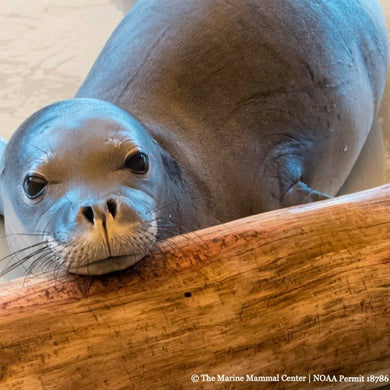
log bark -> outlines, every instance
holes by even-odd
[[[390,383],[385,376],[390,374],[390,321],[389,312],[390,284],[390,185],[322,202],[265,213],[175,238],[161,246],[161,250],[128,271],[104,277],[65,277],[54,279],[49,275],[9,282],[0,285],[0,389],[190,389],[215,388],[300,389],[309,388],[354,389],[376,388]],[[275,376],[276,382],[250,382],[245,375]],[[313,382],[318,374],[336,376],[337,382]],[[284,381],[282,375],[306,377],[306,382]],[[218,381],[218,375],[235,376],[231,382]],[[353,382],[340,381],[339,375],[356,377]],[[216,382],[206,382],[204,374],[215,377]],[[191,381],[191,375],[200,375],[198,384]],[[378,383],[367,381],[383,374]],[[242,375],[246,381],[236,381]]]

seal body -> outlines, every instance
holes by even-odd
[[[340,192],[380,183],[381,178],[372,179],[372,172],[382,169],[380,158],[370,159],[373,149],[384,151],[376,117],[385,82],[387,63],[387,41],[384,23],[379,6],[375,1],[330,0],[325,2],[307,0],[241,1],[203,0],[188,2],[177,0],[139,0],[108,41],[75,98],[45,108],[24,122],[5,148],[1,178],[3,206],[7,231],[19,238],[10,243],[22,263],[28,258],[37,263],[56,263],[74,273],[98,274],[125,268],[142,258],[161,238],[269,210],[326,198]],[[363,176],[355,175],[354,165],[363,171]]]
[[[207,191],[207,203],[217,219],[223,221],[304,201],[299,195],[290,196],[288,190],[300,181],[323,194],[336,195],[346,180],[358,158],[373,123],[384,88],[387,63],[387,44],[385,27],[379,6],[375,1],[330,0],[325,2],[277,0],[213,1],[184,2],[171,0],[165,1],[139,1],[113,34],[76,96],[102,99],[118,105],[139,118],[153,136]]]

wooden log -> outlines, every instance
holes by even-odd
[[[128,271],[105,277],[77,277],[53,279],[48,275],[28,280],[23,287],[20,280],[2,284],[0,294],[0,389],[153,389],[222,388],[299,389],[315,387],[337,389],[376,388],[389,383],[390,365],[390,185],[375,189],[313,204],[266,213],[178,237],[161,246],[161,251]],[[246,375],[276,377],[274,382],[253,382]],[[319,374],[336,376],[337,382],[314,382]],[[218,381],[217,375],[234,376],[231,382]],[[352,377],[353,382],[341,381],[339,375]],[[200,375],[198,384],[191,381],[191,375]],[[215,383],[205,381],[207,375],[215,377]],[[292,376],[306,377],[302,383]]]

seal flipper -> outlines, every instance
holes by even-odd
[[[331,198],[331,196],[322,193],[318,191],[314,190],[303,182],[299,181],[288,189],[288,190],[284,195],[281,201],[281,207],[287,207],[302,204],[309,203],[317,201]]]
[[[7,143],[7,142],[4,138],[0,136],[0,214],[3,215],[4,215],[3,197],[3,188],[2,177],[4,169],[4,158],[3,158]]]
[[[308,185],[303,178],[308,176],[310,177],[311,168],[310,159],[315,148],[313,146],[314,141],[307,137],[281,133],[268,136],[267,140],[263,140],[265,150],[268,150],[263,166],[263,171],[262,173],[264,193],[263,204],[272,206],[270,207],[262,207],[264,211],[308,203],[331,198],[331,196],[315,190]]]

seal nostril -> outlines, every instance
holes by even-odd
[[[82,213],[85,217],[90,223],[94,224],[94,212],[92,208],[93,207],[87,206],[82,208]]]
[[[112,216],[114,218],[115,218],[117,210],[117,205],[115,200],[113,199],[109,199],[107,202],[107,206],[108,210]]]

